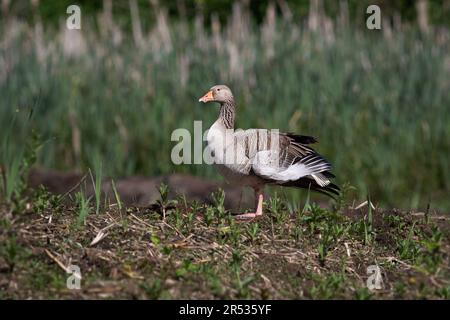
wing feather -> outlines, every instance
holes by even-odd
[[[293,134],[291,133],[279,133],[264,129],[249,129],[247,130],[236,130],[233,135],[234,146],[227,146],[226,153],[235,153],[235,163],[225,165],[235,171],[245,174],[253,174],[265,180],[269,183],[274,183],[287,186],[305,188],[305,187],[331,196],[338,193],[339,188],[332,183],[330,179],[335,177],[331,172],[331,164],[308,145],[318,142],[314,137]],[[232,147],[236,150],[231,151]]]

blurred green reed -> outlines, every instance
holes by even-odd
[[[159,11],[156,25],[133,36],[122,31],[112,22],[87,16],[80,31],[68,31],[63,26],[59,29],[25,25],[15,20],[0,25],[0,128],[7,128],[17,110],[23,113],[37,96],[40,100],[31,125],[43,139],[51,139],[39,152],[37,165],[66,170],[94,168],[100,156],[104,175],[118,177],[136,174],[155,175],[176,172],[185,172],[210,177],[218,177],[215,170],[205,165],[173,165],[170,158],[171,149],[177,143],[170,141],[171,132],[178,127],[193,130],[193,120],[203,120],[203,130],[207,129],[218,116],[218,108],[213,105],[202,105],[196,101],[211,85],[224,82],[232,88],[238,103],[237,126],[241,128],[259,127],[272,128],[318,137],[317,150],[332,162],[339,183],[348,182],[359,190],[362,200],[368,187],[374,201],[397,206],[425,207],[430,199],[432,207],[449,209],[450,173],[450,50],[448,29],[423,34],[411,26],[384,27],[383,31],[369,31],[362,26],[344,22],[338,23],[324,17],[325,27],[309,27],[306,23],[276,16],[269,5],[266,21],[259,27],[238,4],[227,25],[221,25],[216,18],[205,28],[201,15],[192,23],[184,21],[170,21],[164,10]],[[20,144],[20,133],[9,136],[12,142]],[[17,122],[18,131],[25,124]]]

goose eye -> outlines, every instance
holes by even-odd
[[[219,91],[220,91],[220,87],[219,89],[216,90]]]

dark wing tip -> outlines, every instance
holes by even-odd
[[[310,189],[310,190],[318,192],[328,196],[335,200],[336,200],[336,196],[340,196],[340,189],[336,184],[332,183],[331,183],[326,186],[322,187],[318,185],[315,181],[308,178],[301,178],[298,180],[289,182],[281,184],[283,186],[294,187],[306,189]]]
[[[315,137],[303,135],[300,135],[292,133],[287,133],[286,135],[291,138],[295,141],[302,144],[312,144],[318,142],[318,141]]]

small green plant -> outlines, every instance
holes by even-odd
[[[225,209],[224,204],[225,198],[225,194],[224,190],[220,188],[217,191],[213,192],[211,196],[216,210],[219,218],[223,218],[225,215]]]
[[[233,218],[230,218],[228,222],[229,227],[229,231],[227,234],[228,238],[230,239],[232,244],[237,247],[240,245],[241,241],[241,227],[237,224]]]
[[[178,195],[177,200],[178,198],[178,203],[180,203],[184,205],[184,210],[188,210],[188,206],[186,196],[184,193],[180,195]]]
[[[113,191],[115,199],[115,200],[117,204],[119,211],[122,211],[123,205],[122,201],[121,200],[120,196],[117,190],[116,185],[114,181],[115,180],[111,180],[111,184]]]
[[[129,229],[129,219],[125,216],[123,216],[120,222],[120,225],[123,230],[123,231],[127,232]]]
[[[195,215],[194,211],[188,211],[186,215],[186,223],[187,227],[191,227],[190,226],[194,220]]]
[[[279,216],[280,212],[282,209],[282,202],[277,193],[275,193],[269,200],[269,204],[268,208],[271,214],[275,216]],[[289,202],[288,203],[289,205]]]
[[[212,266],[210,263],[205,263],[200,266],[200,271],[203,275],[205,277],[206,281],[214,294],[220,296],[224,294],[225,288],[221,281],[221,278],[217,272]]]
[[[238,297],[241,298],[248,298],[249,294],[249,290],[248,286],[255,280],[255,276],[249,276],[243,279],[242,278],[241,270],[242,256],[240,251],[239,250],[235,250],[232,252],[232,256],[230,264],[231,269],[235,276],[235,283],[238,293]]]
[[[394,286],[394,294],[396,298],[402,298],[405,294],[407,290],[407,285],[406,287],[405,283],[397,282]]]
[[[33,193],[32,201],[34,210],[39,214],[43,214],[47,210],[53,210],[57,209],[60,204],[61,200],[61,196],[50,193],[45,187],[39,186]]]
[[[160,245],[161,241],[157,235],[152,233],[150,237],[150,239],[153,245],[158,246]]]
[[[314,281],[314,285],[311,288],[309,292],[313,299],[329,299],[338,297],[339,293],[338,291],[342,289],[346,282],[345,276],[342,274],[338,274],[334,273],[326,276],[321,276],[313,274],[309,277]]]
[[[242,259],[241,253],[239,250],[235,249],[236,250],[233,250],[231,259],[230,264],[230,266],[233,272],[240,272],[241,265]]]
[[[178,208],[176,208],[173,215],[175,219],[175,226],[177,229],[181,229],[181,228],[184,224],[184,219],[182,211]]]
[[[280,232],[284,232],[284,229],[282,227],[282,223],[288,219],[290,214],[294,214],[296,212],[296,208],[293,207],[292,202],[288,200],[286,194],[284,193],[282,198],[279,197],[276,192],[273,197],[269,197],[268,208],[272,232],[272,234],[275,234],[276,230]]]
[[[307,196],[306,197],[305,204],[302,210],[302,214],[306,214],[304,213],[311,211],[310,198],[310,189],[308,188]]]
[[[197,200],[195,200],[190,203],[190,211],[194,213],[194,215],[198,213],[198,211],[199,213],[202,206]]]
[[[325,266],[325,260],[328,253],[328,251],[334,239],[330,231],[332,226],[327,226],[323,233],[320,235],[321,237],[320,241],[318,245],[318,252],[319,262],[321,266]]]
[[[398,248],[399,256],[401,259],[413,261],[414,262],[420,250],[420,246],[418,244],[414,239],[414,232],[416,224],[416,222],[414,222],[409,231],[407,237],[398,241]]]
[[[75,226],[76,229],[80,229],[84,225],[88,215],[89,215],[90,209],[90,198],[86,198],[83,191],[81,189],[80,191],[76,193],[75,198],[78,205],[78,213],[76,221]]]
[[[436,290],[436,295],[442,299],[448,300],[449,298],[450,300],[450,286],[446,286]]]
[[[395,231],[400,232],[406,227],[406,223],[404,219],[400,215],[394,214],[384,214],[383,216],[383,220],[387,222],[389,226],[395,229]]]
[[[100,210],[101,201],[101,197],[102,177],[102,166],[101,162],[97,160],[95,166],[95,179],[92,172],[89,168],[89,172],[91,179],[91,181],[93,185],[95,197],[96,205],[96,214],[99,214]]]
[[[27,274],[28,282],[32,289],[37,291],[41,291],[50,286],[55,290],[60,290],[66,287],[65,284],[65,280],[63,274],[58,271],[55,271],[55,268],[39,260],[31,260],[29,264],[29,274]]]
[[[340,193],[333,205],[333,211],[337,212],[341,212],[341,211],[347,204],[347,199],[352,191],[356,191],[358,189],[357,188],[353,186],[348,182],[345,182],[341,187]]]
[[[182,264],[179,268],[176,269],[176,276],[182,278],[180,277],[184,277],[190,273],[195,272],[196,272],[199,270],[199,266],[193,263],[189,260],[184,260]]]
[[[254,243],[257,238],[257,236],[260,230],[260,228],[259,224],[255,222],[250,224],[247,229],[247,234],[250,238],[251,242]]]
[[[440,229],[435,226],[431,229],[430,235],[426,237],[425,238],[422,242],[427,252],[431,254],[438,253],[440,250],[443,237],[443,234]]]
[[[422,240],[419,240],[420,245],[422,247],[418,256],[417,257],[417,263],[423,266],[431,273],[435,273],[441,263],[443,259],[443,254],[441,251],[443,237],[443,233],[434,225],[429,233],[422,232]]]
[[[26,253],[23,249],[18,243],[15,236],[11,236],[8,240],[1,244],[0,245],[0,256],[2,256],[5,260],[8,266],[10,272],[12,272],[18,259]]]
[[[287,201],[283,202],[282,200],[277,197],[270,199],[271,203],[270,204],[270,210],[272,221],[276,223],[277,224],[282,225],[289,217],[289,215],[293,214],[297,212],[298,212],[298,204],[294,201],[296,200]],[[284,209],[287,207],[287,210]]]
[[[204,220],[206,225],[209,226],[210,226],[213,220],[215,211],[213,208],[208,206],[204,214]]]
[[[367,300],[371,299],[372,295],[368,288],[364,287],[356,290],[354,295],[356,300]]]
[[[236,276],[236,284],[238,291],[238,297],[241,298],[248,298],[250,295],[250,291],[249,287],[251,283],[255,281],[255,276],[252,275],[244,278],[245,279],[241,279],[241,273],[237,271]]]
[[[303,233],[303,229],[301,224],[296,223],[293,229],[293,236],[295,240],[297,242],[301,240],[304,234]]]
[[[141,289],[142,287],[148,299],[155,300],[160,298],[163,290],[161,280],[159,279],[155,279],[155,280],[141,284]]]
[[[168,185],[161,183],[158,189],[159,194],[161,199],[157,201],[158,204],[161,210],[163,216],[163,220],[167,219],[166,218],[167,208],[169,204],[169,200],[168,199],[169,192]]]

